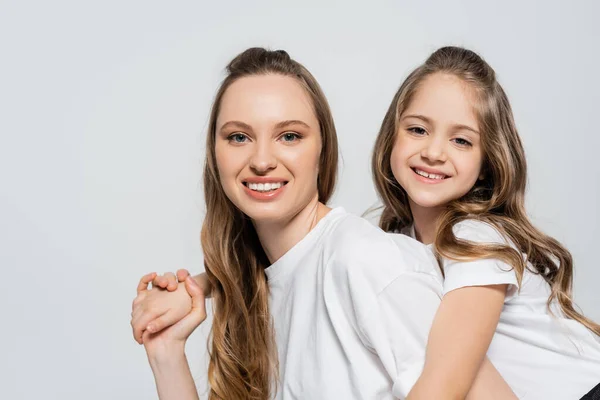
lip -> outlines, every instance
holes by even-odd
[[[283,182],[287,184],[288,180],[282,178],[272,177],[264,177],[257,176],[253,177],[249,177],[245,179],[242,179],[242,182],[249,183],[274,183]]]
[[[250,177],[242,180],[242,185],[245,193],[250,197],[255,200],[262,201],[272,201],[280,197],[285,190],[289,181],[284,179],[272,177]],[[280,188],[266,192],[260,192],[252,190],[247,186],[243,183],[277,183],[282,182],[284,183]]]
[[[449,177],[449,175],[439,170],[427,167],[417,166],[412,166],[409,168],[413,169],[413,172],[416,169],[423,171],[430,174],[443,175],[447,177]]]
[[[419,167],[410,167],[414,175],[418,181],[429,184],[439,184],[451,177],[446,174],[438,170],[433,169],[429,168]],[[442,175],[446,177],[443,179],[438,179],[428,178],[418,174],[415,170],[417,169],[430,174]]]

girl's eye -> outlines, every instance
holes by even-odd
[[[235,143],[242,143],[246,142],[247,138],[247,136],[241,133],[232,133],[228,138],[229,141]]]
[[[417,135],[422,135],[426,134],[426,130],[420,127],[410,127],[412,128],[408,128],[408,131],[413,133]]]
[[[461,138],[456,138],[452,140],[457,144],[461,146],[467,147],[471,147],[473,145],[468,140]]]
[[[280,138],[285,142],[293,142],[299,139],[300,139],[300,135],[294,132],[287,132],[283,134],[282,134]]]

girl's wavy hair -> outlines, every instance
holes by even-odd
[[[216,94],[210,115],[206,146],[206,158],[204,168],[204,195],[206,206],[206,213],[201,232],[201,241],[204,254],[206,272],[212,286],[214,317],[211,334],[209,371],[210,399],[229,400],[265,400],[271,398],[272,392],[278,390],[270,386],[277,381],[278,364],[272,322],[268,305],[269,290],[264,270],[270,263],[260,243],[251,220],[232,204],[224,192],[220,180],[215,151],[216,124],[223,96],[232,83],[243,77],[273,74],[291,77],[303,87],[311,99],[319,122],[322,141],[319,165],[318,184],[318,199],[325,204],[333,193],[337,174],[338,148],[336,132],[331,111],[325,96],[317,81],[305,67],[294,60],[283,50],[271,51],[261,48],[249,48],[234,58],[226,68],[227,74]]]
[[[520,285],[528,260],[533,268],[533,272],[541,275],[551,287],[551,294],[548,300],[548,307],[556,299],[563,313],[568,317],[579,322],[600,336],[600,325],[585,317],[575,309],[572,298],[573,261],[570,252],[556,240],[534,227],[525,212],[525,197],[527,169],[523,146],[517,131],[509,101],[504,91],[496,79],[495,71],[475,52],[459,47],[441,47],[408,76],[395,95],[382,123],[376,142],[372,158],[372,172],[378,194],[384,205],[379,224],[384,231],[397,232],[413,222],[406,192],[394,178],[390,161],[400,118],[424,80],[434,74],[446,74],[455,76],[468,84],[476,99],[473,105],[479,125],[484,159],[482,170],[483,176],[466,195],[449,203],[437,222],[437,230],[434,246],[439,256],[462,261],[489,258],[502,260],[513,267]],[[457,239],[453,233],[453,225],[467,219],[475,219],[491,224],[510,242],[514,243],[516,250],[508,245],[483,245]]]

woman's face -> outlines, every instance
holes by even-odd
[[[311,99],[299,82],[292,77],[270,74],[240,78],[230,85],[223,95],[216,124],[215,148],[218,171],[224,192],[234,205],[256,222],[275,222],[288,220],[304,209],[310,202],[318,197],[317,183],[320,154],[322,145],[320,128]]]

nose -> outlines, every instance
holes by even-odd
[[[430,161],[431,162],[445,162],[447,158],[446,151],[446,140],[440,135],[436,135],[436,137],[432,135],[425,143],[421,151],[421,157]]]
[[[277,158],[268,142],[261,143],[256,143],[255,150],[250,160],[250,167],[256,174],[260,175],[264,174],[273,169],[277,168]]]

